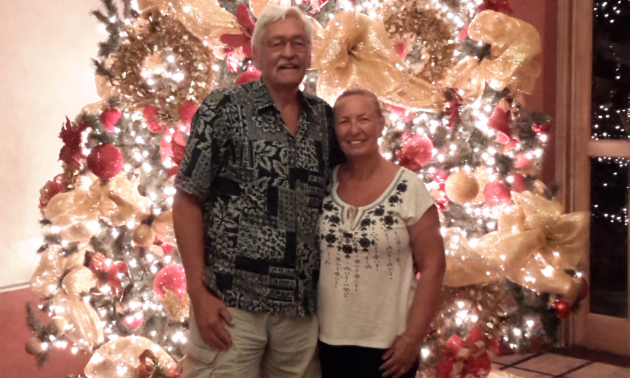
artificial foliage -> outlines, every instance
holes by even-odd
[[[373,90],[383,104],[387,125],[380,143],[385,157],[416,172],[425,182],[438,207],[447,255],[447,268],[441,304],[421,353],[423,377],[486,377],[490,372],[490,355],[536,351],[556,343],[559,320],[588,293],[587,285],[580,273],[580,262],[585,249],[588,221],[587,213],[565,214],[554,197],[556,190],[537,180],[552,119],[541,113],[524,111],[524,99],[540,71],[534,58],[540,53],[540,39],[534,27],[503,12],[511,12],[507,0],[331,1],[314,0],[296,4],[311,16],[315,29],[312,67],[300,88],[332,102],[347,87],[360,86]],[[122,1],[104,0],[103,9],[92,12],[110,35],[100,44],[94,64],[99,102],[87,105],[72,121],[67,119],[61,129],[63,171],[44,185],[39,194],[44,238],[39,265],[31,278],[31,288],[42,297],[38,308],[53,318],[47,326],[39,322],[37,313],[29,306],[28,323],[34,334],[26,348],[41,364],[56,347],[93,354],[84,372],[86,377],[175,378],[187,336],[189,300],[172,222],[174,183],[195,110],[211,90],[257,79],[261,74],[252,66],[250,43],[255,19],[270,1],[156,0]]]

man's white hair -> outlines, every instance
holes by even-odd
[[[311,22],[298,7],[294,6],[290,7],[282,7],[275,5],[268,5],[260,14],[255,24],[255,28],[252,37],[252,48],[261,44],[267,31],[269,24],[285,18],[288,16],[298,17],[302,22],[309,41],[312,46],[313,28]]]

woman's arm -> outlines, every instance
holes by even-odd
[[[418,357],[420,349],[439,303],[440,294],[445,270],[445,260],[443,240],[440,231],[440,226],[438,214],[436,207],[432,205],[416,223],[408,227],[411,247],[415,262],[421,275],[415,292],[405,331],[400,334],[382,358],[387,361],[381,366],[385,377],[392,376],[396,378],[406,373]]]

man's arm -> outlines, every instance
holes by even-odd
[[[232,342],[230,335],[223,322],[233,325],[231,316],[224,303],[209,291],[203,281],[206,268],[204,258],[204,226],[201,199],[178,188],[174,197],[173,208],[174,227],[179,251],[185,269],[187,288],[198,329],[204,341],[209,345],[220,350],[226,350],[231,346]]]

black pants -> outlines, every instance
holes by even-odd
[[[382,378],[383,371],[378,369],[385,361],[381,358],[387,349],[382,349],[353,346],[344,346],[330,345],[320,341],[318,342],[322,373],[322,378]],[[400,378],[414,378],[420,362],[417,360],[410,370]]]

